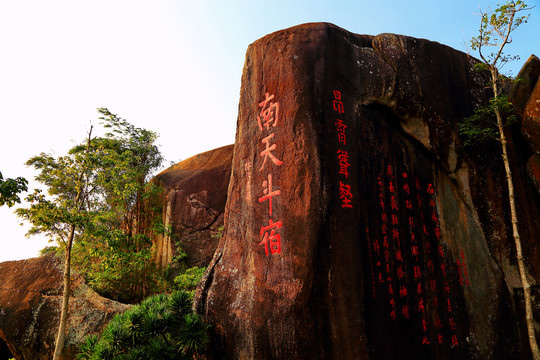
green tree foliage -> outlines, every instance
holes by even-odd
[[[96,203],[95,208],[101,214],[89,226],[74,247],[75,269],[84,274],[88,282],[98,293],[119,301],[133,303],[138,302],[151,294],[163,291],[165,285],[157,268],[152,261],[151,243],[146,226],[153,222],[154,213],[151,207],[143,205],[153,202],[163,190],[149,181],[150,176],[160,165],[163,159],[155,142],[158,136],[154,132],[135,127],[105,108],[98,109],[105,128],[109,130],[104,137],[93,138],[92,143],[97,150],[94,161],[97,166],[95,186],[100,195],[100,201]],[[71,149],[72,155],[82,151],[82,146]]]
[[[101,171],[99,181],[102,186],[108,208],[116,212],[117,227],[124,229],[128,237],[143,233],[142,228],[144,221],[143,202],[155,189],[146,185],[152,173],[162,164],[163,160],[158,147],[154,144],[158,135],[151,131],[135,127],[105,108],[99,110],[104,127],[111,130],[104,137],[95,139],[96,145],[101,148],[105,156],[102,157],[102,166],[105,171]]]
[[[60,252],[64,254],[64,301],[62,306],[60,328],[54,358],[59,358],[61,354],[69,304],[71,251],[73,245],[85,244],[90,253],[101,257],[83,261],[76,261],[77,264],[90,264],[98,268],[113,269],[112,263],[127,266],[116,273],[105,273],[110,276],[104,281],[117,280],[117,284],[129,280],[138,280],[137,289],[143,288],[143,293],[148,288],[140,285],[145,282],[151,269],[148,237],[142,234],[144,215],[141,204],[145,195],[146,183],[151,174],[163,161],[155,142],[157,134],[147,130],[137,128],[103,108],[98,110],[104,128],[111,130],[102,137],[92,137],[92,127],[85,143],[75,146],[64,156],[55,157],[50,154],[43,153],[28,160],[27,164],[40,172],[35,179],[47,187],[46,194],[38,189],[28,196],[29,207],[17,209],[17,214],[32,224],[29,235],[40,233],[47,235],[51,241],[56,241],[60,246]],[[84,274],[91,268],[80,267],[80,271]],[[137,271],[128,272],[135,267]]]
[[[27,186],[28,182],[25,178],[19,177],[12,179],[10,178],[4,179],[0,171],[0,206],[6,205],[9,207],[13,206],[16,203],[20,203],[21,201],[18,195],[20,193],[27,190]]]
[[[481,22],[478,36],[472,38],[470,43],[473,50],[477,50],[484,64],[484,68],[491,71],[493,68],[497,69],[497,76],[504,65],[509,62],[519,59],[519,55],[510,55],[504,53],[504,48],[512,42],[511,34],[521,25],[527,22],[530,14],[524,15],[519,14],[532,8],[521,0],[512,0],[502,5],[498,4],[494,11],[481,11]],[[495,49],[487,55],[486,49]],[[498,80],[498,76],[494,79]]]
[[[43,248],[39,251],[40,256],[42,256],[53,253],[53,254],[57,254],[59,247],[57,246],[47,246]]]
[[[203,275],[207,267],[199,268],[201,267],[192,267],[184,270],[178,275],[174,278],[174,282],[177,288],[187,291],[193,294]]]
[[[208,325],[203,322],[200,316],[191,312],[192,297],[185,291],[177,291],[170,295],[161,294],[150,297],[122,314],[117,315],[104,330],[100,336],[89,336],[81,347],[76,359],[81,360],[154,359],[196,359],[209,343]]]
[[[507,95],[499,95],[498,97],[489,99],[488,106],[476,108],[473,115],[462,120],[458,125],[459,131],[462,137],[465,147],[471,147],[477,145],[483,145],[489,141],[498,140],[500,135],[497,121],[496,112],[499,112],[505,120],[505,127],[511,124],[517,120],[514,111],[513,105],[508,99]]]
[[[144,221],[144,210],[142,206],[144,199],[148,196],[147,185],[150,176],[161,164],[163,160],[158,147],[154,144],[158,136],[156,133],[142,128],[138,128],[104,108],[98,109],[103,126],[110,131],[103,136],[92,139],[92,162],[95,167],[94,182],[97,186],[93,190],[99,197],[99,201],[94,203],[96,210],[106,211],[108,216],[106,220],[110,227],[123,230],[127,237],[142,233],[142,228]],[[84,146],[80,145],[70,149],[70,155],[75,155],[85,150]]]
[[[84,274],[88,284],[101,295],[125,303],[137,303],[149,295],[164,291],[168,285],[161,273],[152,260],[151,242],[147,235],[132,236],[130,240],[122,234],[115,239],[110,236],[105,239],[95,239],[91,241],[87,239],[83,239],[74,246],[74,266],[79,272]]]
[[[150,131],[137,128],[105,109],[99,109],[104,127],[110,130],[104,137],[89,137],[85,144],[75,146],[64,156],[57,157],[44,153],[30,159],[26,164],[40,170],[36,179],[48,188],[47,195],[38,189],[27,197],[31,207],[17,210],[18,215],[32,223],[29,234],[43,233],[59,243],[61,252],[65,254],[65,281],[69,281],[72,245],[75,241],[76,267],[98,291],[122,301],[121,294],[129,294],[134,301],[141,299],[153,290],[148,284],[155,284],[156,271],[150,259],[150,242],[147,236],[141,233],[144,216],[141,204],[146,194],[148,176],[161,164],[162,158],[154,142],[158,136]],[[66,292],[65,298],[69,298],[69,284],[65,284]],[[62,313],[67,310],[67,301]]]

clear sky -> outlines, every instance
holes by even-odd
[[[241,75],[246,48],[249,44],[269,33],[306,22],[331,22],[352,32],[362,34],[397,33],[436,41],[465,52],[470,37],[477,35],[480,8],[496,7],[497,2],[472,0],[380,0],[376,1],[306,0],[276,0],[272,1],[240,0],[162,0],[144,1],[132,0],[56,1],[0,0],[0,170],[5,177],[23,176],[30,180],[37,174],[23,165],[27,159],[44,151],[62,155],[75,143],[84,139],[91,124],[98,125],[96,108],[105,107],[136,125],[160,133],[158,142],[167,161],[179,161],[201,152],[234,142]],[[9,208],[0,209],[0,261],[34,257],[48,243],[42,238],[24,238],[25,230]],[[522,58],[508,67],[515,76],[530,54],[540,55],[540,13],[539,0],[527,2],[537,6],[531,12],[531,20],[515,33],[509,52]],[[31,181],[30,188],[40,186]]]

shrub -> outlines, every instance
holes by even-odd
[[[181,289],[189,292],[192,294],[199,283],[206,269],[206,267],[201,268],[197,267],[193,267],[187,269],[182,273],[174,278],[174,282],[178,289]]]
[[[209,343],[208,326],[204,323],[199,315],[191,312],[192,299],[190,294],[181,290],[170,295],[162,294],[151,296],[138,305],[121,314],[116,315],[99,337],[95,336],[89,336],[82,345],[76,359],[81,360],[89,360],[160,359],[167,360],[172,359],[190,359],[197,358]]]

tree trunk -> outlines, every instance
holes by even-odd
[[[523,290],[525,307],[526,323],[531,352],[534,360],[540,360],[540,351],[537,343],[535,334],[530,285],[527,277],[520,236],[518,226],[517,212],[515,202],[514,188],[511,169],[508,156],[507,143],[506,137],[504,133],[504,123],[498,107],[495,107],[495,111],[499,133],[499,138],[502,148],[502,154],[505,170],[511,214],[512,231],[515,244],[518,267]],[[493,91],[495,100],[498,96],[497,79],[498,75],[496,69],[491,69]]]
[[[67,245],[65,250],[64,271],[64,289],[59,328],[57,336],[55,350],[53,360],[59,360],[64,347],[67,321],[68,317],[71,280],[70,274],[71,251],[74,235],[75,229],[75,225],[72,223],[70,231]]]

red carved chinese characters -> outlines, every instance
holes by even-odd
[[[335,127],[337,132],[338,138],[338,142],[344,145],[346,145],[346,131],[347,127],[341,119],[337,119],[335,123]]]
[[[340,149],[337,151],[338,157],[337,155],[339,162],[339,174],[345,175],[346,179],[349,175],[348,168],[350,167],[350,163],[348,162],[349,158],[348,152]]]
[[[257,200],[260,202],[267,201],[268,199],[269,203],[269,214],[271,217],[272,213],[272,197],[279,195],[281,194],[280,190],[272,190],[272,174],[268,174],[268,180],[265,180],[262,185],[264,188],[263,193],[264,195]]]
[[[395,181],[392,168],[389,165],[386,172],[388,180],[388,193],[390,197],[390,231],[389,235],[391,235],[390,240],[391,247],[394,251],[392,253],[393,257],[392,262],[396,271],[395,275],[389,267],[390,259],[385,259],[387,263],[388,282],[396,282],[400,290],[399,292],[401,305],[399,313],[403,318],[407,319],[411,316],[407,302],[407,297],[403,291],[402,286],[406,276],[405,272],[403,270],[403,265],[399,258],[401,258],[400,241],[400,232],[399,228],[400,224],[399,214],[396,199],[396,190],[394,185]],[[395,297],[393,293],[389,293],[390,301],[391,319],[396,320],[392,315],[395,311],[394,301]]]
[[[336,90],[333,90],[334,97],[333,104],[333,109],[339,113],[339,114],[343,114],[344,112],[344,108],[343,104],[341,100],[341,92]]]
[[[378,283],[384,283],[382,272],[386,265],[382,263],[383,259],[381,256],[381,240],[384,254],[387,254],[389,250],[388,249],[389,247],[387,239],[388,225],[388,219],[385,212],[385,196],[384,185],[381,178],[378,178],[379,198],[379,205],[381,209],[381,238],[375,238],[373,245],[373,249],[375,261],[375,269]],[[386,255],[384,258],[386,259]]]
[[[346,143],[346,132],[347,126],[343,119],[335,118],[334,124],[337,135],[337,142],[340,148],[338,148],[336,156],[339,170],[339,174],[343,176],[345,181],[349,175],[349,167],[351,166],[349,162],[349,153],[345,150]],[[353,208],[353,195],[351,191],[351,186],[339,179],[339,197],[341,201],[341,208]],[[342,96],[341,92],[337,90],[333,90],[332,108],[341,118],[344,113],[344,106],[342,100]]]
[[[423,285],[426,280],[426,276],[422,263],[422,259],[423,257],[421,252],[422,244],[418,242],[416,235],[417,231],[413,209],[413,201],[411,198],[411,187],[409,184],[409,176],[407,172],[403,171],[401,174],[401,179],[402,183],[401,188],[405,198],[405,211],[407,215],[407,221],[408,233],[410,242],[407,250],[410,252],[412,261],[413,271],[413,294],[416,298],[417,308],[421,321],[422,337],[422,344],[430,344],[428,333],[428,315],[426,309],[427,304],[426,299],[427,295]]]
[[[370,269],[371,275],[372,298],[379,298],[373,305],[388,313],[387,321],[400,326],[407,324],[417,327],[417,343],[430,346],[434,344],[453,348],[461,345],[459,336],[462,307],[460,300],[451,289],[454,285],[469,286],[468,271],[464,251],[461,249],[454,264],[450,262],[450,252],[443,238],[444,234],[438,213],[436,187],[433,183],[423,183],[420,178],[411,177],[408,172],[399,170],[394,163],[380,169],[382,175],[377,178],[378,214],[376,218],[369,221],[377,226],[376,231],[367,228]]]
[[[342,207],[344,208],[346,207],[351,208],[353,207],[351,203],[353,197],[351,192],[351,188],[350,185],[344,184],[343,182],[339,181],[339,191],[340,195],[339,196],[342,202]]]
[[[278,231],[283,227],[282,221],[273,219],[273,198],[282,194],[280,189],[274,189],[273,177],[271,171],[276,169],[284,163],[276,156],[277,148],[275,141],[275,135],[273,128],[277,128],[279,121],[279,102],[274,101],[275,96],[265,92],[265,99],[259,103],[260,110],[257,119],[257,123],[262,136],[261,143],[265,145],[263,149],[259,154],[263,161],[258,171],[267,170],[266,179],[262,183],[262,196],[258,197],[258,202],[268,204],[268,217],[267,224],[261,226],[260,233],[261,240],[259,245],[264,245],[266,255],[270,255],[281,254],[281,235]]]
[[[282,227],[281,221],[273,222],[272,219],[269,219],[269,225],[261,227],[260,234],[263,239],[259,245],[265,244],[265,251],[266,255],[269,255],[269,249],[271,254],[281,254],[281,238],[280,234],[276,234],[276,230]]]
[[[265,93],[265,100],[259,103],[261,110],[257,118],[260,131],[263,131],[263,128],[270,129],[270,126],[276,127],[278,123],[279,103],[277,102],[271,102],[272,99],[274,99],[274,95],[269,95],[269,93]]]
[[[259,171],[263,170],[268,158],[270,158],[273,163],[278,166],[282,165],[284,163],[271,153],[273,152],[272,151],[276,149],[278,145],[274,144],[273,143],[270,147],[270,141],[275,135],[276,134],[272,133],[270,135],[262,139],[261,142],[265,144],[265,148],[260,154],[261,157],[264,157],[263,163]]]

